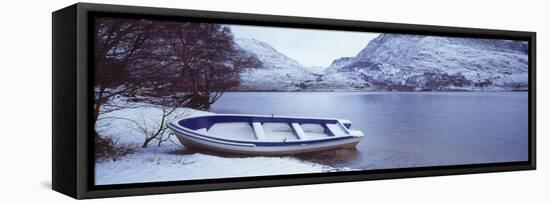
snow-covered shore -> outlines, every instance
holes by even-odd
[[[221,178],[273,175],[308,173],[312,173],[328,171],[332,168],[312,163],[308,163],[289,157],[257,157],[231,158],[221,157],[197,153],[184,155],[165,151],[154,151],[148,150],[148,152],[140,152],[129,155],[117,161],[104,161],[96,163],[95,184],[99,185],[129,183],[154,182],[187,180]]]
[[[97,124],[97,129],[102,136],[109,137],[115,140],[118,144],[136,148],[134,153],[115,159],[97,159],[95,166],[95,184],[100,185],[134,183],[206,179],[255,176],[327,172],[334,171],[332,167],[300,160],[293,157],[235,157],[219,156],[188,151],[177,140],[174,136],[159,147],[157,141],[153,140],[146,149],[140,147],[144,140],[145,136],[136,126],[132,120],[147,127],[154,127],[158,124],[162,114],[162,110],[154,105],[141,105],[137,107],[123,109],[104,114]],[[187,108],[181,108],[175,113],[184,116],[193,116],[211,113]]]

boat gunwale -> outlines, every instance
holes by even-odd
[[[223,138],[219,138],[206,135],[203,135],[182,127],[176,126],[170,123],[170,128],[174,130],[178,133],[184,135],[190,136],[189,134],[194,136],[198,136],[206,141],[210,141],[210,139],[215,140],[211,142],[220,143],[227,142],[226,144],[236,143],[239,144],[252,144],[256,146],[286,146],[300,144],[314,144],[327,142],[346,139],[354,138],[358,138],[359,136],[350,135],[340,136],[334,136],[321,139],[303,140],[298,140],[276,141],[269,141],[247,140],[239,140]],[[236,145],[239,146],[250,146],[248,145]]]
[[[184,118],[177,120],[178,121],[185,120],[183,119],[188,119],[204,117],[223,116],[228,116],[247,117],[267,118],[278,118],[297,119],[305,119],[322,120],[331,121],[335,120],[336,121],[344,120],[346,119],[330,118],[311,117],[291,116],[283,116],[265,115],[245,114],[204,114],[202,115],[192,116]]]

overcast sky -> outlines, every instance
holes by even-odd
[[[251,38],[266,42],[282,53],[306,66],[318,66],[327,67],[331,64],[333,60],[342,57],[356,56],[356,54],[366,46],[369,41],[379,35],[378,33],[357,32],[325,30],[286,28],[267,27],[257,26],[230,25],[233,33],[236,38]]]

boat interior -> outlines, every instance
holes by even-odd
[[[186,119],[179,122],[178,124],[184,127],[191,129],[200,134],[221,138],[247,140],[272,141],[303,140],[308,140],[321,139],[334,136],[342,136],[349,133],[345,126],[335,120],[308,119],[292,118],[266,117],[226,116],[207,116],[201,117]]]

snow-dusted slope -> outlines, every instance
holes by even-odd
[[[343,67],[350,64],[354,61],[355,58],[353,57],[342,57],[333,61],[331,65],[324,71],[327,73],[335,73]]]
[[[483,89],[504,90],[522,90],[527,88],[528,79],[527,74],[528,68],[527,43],[519,41],[428,36],[393,34],[382,34],[374,39],[354,58],[343,58],[335,60],[324,77],[329,78],[337,76],[341,77],[345,73],[343,80],[347,81],[352,80],[360,86],[384,90],[394,89],[403,90],[479,90]]]
[[[312,72],[307,70],[303,65],[281,53],[268,44],[259,40],[242,38],[238,38],[234,40],[238,46],[248,54],[250,54],[254,56],[262,62],[262,66],[243,70],[240,75],[241,81],[240,90],[270,90],[285,91],[300,90],[303,82],[314,79],[315,77]]]

